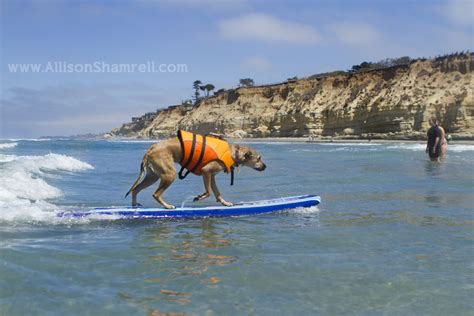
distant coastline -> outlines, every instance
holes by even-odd
[[[282,83],[254,86],[252,78],[241,79],[241,86],[234,89],[220,89],[213,96],[197,97],[195,104],[190,100],[133,118],[132,121],[110,131],[103,137],[130,137],[146,139],[164,138],[175,135],[177,128],[204,133],[212,132],[235,138],[265,138],[298,137],[325,141],[329,139],[384,140],[425,140],[429,117],[436,116],[453,140],[474,140],[474,99],[472,89],[474,62],[472,53],[456,53],[431,59],[420,59],[400,58],[389,62],[369,63],[354,66],[352,71],[339,71],[316,75],[301,79],[291,78]]]

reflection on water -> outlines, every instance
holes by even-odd
[[[425,168],[426,176],[428,177],[432,177],[436,178],[442,175],[445,169],[445,164],[441,162],[435,162],[428,160],[426,160],[425,163]]]
[[[443,200],[443,196],[439,194],[441,193],[439,191],[429,190],[425,195],[425,200],[430,207],[439,208],[441,207]]]
[[[151,307],[160,302],[174,303],[177,307],[191,303],[194,295],[202,286],[215,291],[222,285],[223,279],[214,275],[215,269],[236,263],[238,259],[235,255],[230,255],[226,248],[232,246],[235,241],[230,237],[233,232],[229,225],[216,219],[203,219],[180,222],[174,221],[157,222],[155,226],[148,228],[143,236],[143,248],[147,253],[147,258],[144,262],[147,266],[147,271],[143,280],[150,288],[152,295],[144,297],[138,297],[132,293],[121,293],[120,298],[142,306],[150,311],[148,315],[163,315],[157,310]],[[176,288],[183,289],[189,288],[189,291],[177,291]]]

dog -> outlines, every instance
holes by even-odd
[[[216,174],[223,171],[228,172],[233,172],[233,167],[245,166],[260,171],[266,170],[266,166],[258,152],[254,149],[244,146],[230,144],[223,139],[210,135],[203,136],[183,131],[178,131],[178,137],[168,139],[152,145],[145,154],[142,161],[140,169],[140,173],[137,179],[125,196],[132,194],[132,207],[140,206],[137,202],[137,196],[139,192],[153,184],[160,178],[160,183],[158,189],[154,192],[153,196],[155,200],[167,209],[172,209],[176,207],[168,203],[163,198],[163,193],[173,183],[176,178],[177,174],[174,163],[180,163],[182,167],[179,174],[181,179],[186,176],[181,174],[184,168],[187,167],[189,171],[202,176],[204,184],[205,192],[195,197],[193,201],[199,201],[210,197],[212,189],[217,202],[225,206],[232,206],[233,203],[226,201],[222,196],[217,186],[215,179]],[[215,159],[208,162],[204,159],[204,164],[197,169],[197,164],[192,168],[185,163],[191,161],[190,157],[203,156],[206,147],[206,155],[210,147],[205,145],[207,140],[207,144],[216,144],[224,149],[228,159],[219,160]],[[204,143],[204,147],[194,155],[194,152],[189,154],[189,148],[195,149],[193,142],[199,143],[196,139]],[[185,134],[188,138],[184,139]]]

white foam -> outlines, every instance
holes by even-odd
[[[399,143],[401,144],[396,144],[385,147],[388,149],[406,150],[417,151],[424,151],[426,147],[426,144],[414,143],[410,144],[408,143]]]
[[[308,207],[299,207],[288,211],[289,213],[298,214],[316,214],[320,212],[318,206],[312,206]]]
[[[426,144],[422,143],[411,143],[413,144],[405,143],[401,143],[399,144],[398,144],[387,146],[387,149],[407,150],[416,151],[424,151],[426,148]],[[460,144],[454,144],[450,145],[448,144],[447,148],[448,154],[451,150],[453,152],[457,152],[474,151],[474,145]]]
[[[11,138],[7,139],[0,139],[0,140],[13,141],[15,142],[20,141],[32,141],[37,142],[50,141],[53,139],[47,138],[40,138],[38,139],[34,138],[28,139],[30,138]]]
[[[449,153],[449,151],[456,152],[473,151],[474,151],[474,145],[460,145],[462,144],[454,145],[449,145],[449,143],[447,149]]]
[[[315,143],[315,144],[327,146],[345,146],[343,147],[352,146],[379,146],[382,144],[378,143],[370,143],[366,142],[362,143],[342,143],[336,142],[328,143],[323,142],[319,143]]]
[[[17,156],[13,155],[4,155],[0,154],[0,163],[5,162],[7,162],[15,160]]]
[[[28,156],[0,155],[0,221],[13,221],[19,220],[38,221],[49,220],[55,218],[59,208],[50,201],[63,195],[61,190],[47,183],[45,179],[49,173],[65,171],[68,172],[76,172],[85,170],[94,169],[91,165],[69,156],[51,153],[43,156]]]
[[[107,142],[118,143],[157,143],[161,141],[162,140],[157,139],[153,140],[126,140],[115,139],[111,140],[107,140]]]
[[[19,144],[15,142],[10,142],[12,143],[0,143],[0,149],[7,149],[16,147]]]
[[[305,142],[301,141],[266,141],[262,140],[260,141],[256,141],[241,139],[234,139],[232,140],[236,143],[245,144],[256,144],[275,145],[290,145],[301,144],[305,144]]]

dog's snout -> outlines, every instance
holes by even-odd
[[[264,171],[266,168],[266,166],[263,162],[262,165],[259,169],[259,171]]]

